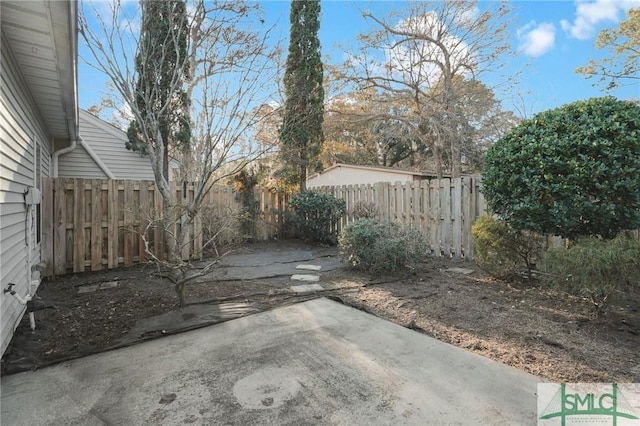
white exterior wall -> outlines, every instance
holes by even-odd
[[[115,177],[117,179],[148,180],[154,180],[154,176],[149,159],[140,155],[136,152],[127,150],[125,146],[127,139],[126,133],[119,129],[83,110],[80,110],[80,136],[89,147]],[[58,177],[73,178],[106,179],[107,175],[80,144],[75,150],[63,155],[59,158]]]
[[[36,181],[34,149],[37,143],[41,145],[40,177],[50,176],[51,141],[43,121],[17,66],[7,43],[2,38],[0,70],[1,81],[0,114],[0,289],[4,290],[11,283],[16,283],[14,290],[23,297],[36,288],[30,289],[28,259],[29,255],[33,265],[40,263],[40,244],[36,243],[35,209],[27,207],[24,202],[24,193],[27,188],[41,185]],[[0,316],[1,338],[0,354],[4,352],[11,339],[14,330],[27,308],[10,295],[0,291]],[[31,228],[27,230],[27,221],[28,212],[33,220]],[[28,254],[28,238],[32,248]],[[33,278],[39,278],[37,273]]]
[[[380,182],[389,182],[394,183],[399,181],[402,182],[413,181],[413,175],[409,173],[404,173],[401,171],[370,170],[362,168],[353,168],[345,165],[341,165],[334,168],[329,169],[322,173],[311,177],[307,181],[307,188],[326,186],[349,185],[372,184]]]
[[[80,144],[77,144],[76,148],[72,151],[59,157],[58,162],[58,177],[63,178],[108,179],[104,171],[100,168]]]

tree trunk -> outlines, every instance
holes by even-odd
[[[300,168],[300,175],[299,173],[300,181],[300,191],[305,191],[306,189],[306,181],[307,177],[306,166],[304,165],[303,164]]]
[[[442,166],[442,161],[440,152],[440,148],[437,142],[435,142],[433,148],[434,155],[436,166],[436,175],[437,179],[442,179],[443,175]]]
[[[180,308],[184,308],[186,305],[185,298],[185,294],[186,282],[182,281],[175,284],[175,290],[179,300]]]
[[[451,138],[451,178],[457,178],[462,175],[462,171],[461,156],[459,138],[457,134]]]
[[[163,175],[165,179],[168,183],[171,179],[169,176],[169,167],[168,152],[168,148],[166,145],[165,148],[163,159],[163,165],[162,163],[163,169]]]

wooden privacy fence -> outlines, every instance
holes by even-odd
[[[151,215],[153,211],[162,211],[162,198],[152,181],[69,179],[49,178],[43,180],[42,229],[42,248],[45,276],[61,275],[72,272],[96,271],[131,265],[148,260],[141,234],[145,225],[144,217]],[[256,194],[260,202],[259,219],[252,224],[251,235],[254,239],[263,240],[274,238],[283,224],[283,216],[286,200],[266,190],[261,190]],[[210,191],[203,203],[205,218],[239,216],[242,206],[239,198],[230,186],[218,185]],[[201,214],[195,219],[187,237],[188,242],[182,256],[187,256],[192,253],[197,257],[201,255],[203,240],[203,218]],[[162,230],[155,227],[146,233],[146,238],[155,253],[163,253]],[[179,199],[193,196],[193,185],[171,182],[172,195]]]
[[[42,227],[42,247],[45,277],[75,272],[96,271],[131,265],[148,260],[141,234],[145,235],[155,254],[163,253],[162,231],[157,227],[145,232],[145,216],[162,210],[162,199],[153,181],[69,179],[50,178],[43,181]],[[339,230],[353,220],[353,207],[360,201],[375,204],[381,220],[394,222],[419,230],[427,237],[434,255],[473,258],[471,227],[477,218],[484,213],[485,205],[480,189],[481,179],[477,177],[465,177],[456,179],[426,180],[406,183],[340,186],[315,188],[318,192],[327,192],[346,201],[347,213],[338,225]],[[182,256],[201,256],[207,219],[238,217],[237,227],[241,227],[240,213],[243,209],[240,196],[229,186],[219,185],[210,191],[203,203],[203,211],[194,219]],[[248,229],[244,229],[245,235],[259,241],[286,234],[285,220],[288,198],[261,187],[255,191],[257,209]],[[170,188],[175,199],[193,198],[193,185],[172,182]]]
[[[473,259],[473,242],[471,236],[471,228],[476,219],[485,212],[485,201],[480,191],[481,177],[473,176],[453,179],[435,179],[400,183],[381,183],[365,185],[350,185],[312,188],[317,191],[329,193],[346,201],[347,213],[340,223],[340,228],[355,220],[353,210],[358,202],[371,203],[376,205],[379,220],[395,222],[404,226],[417,229],[428,239],[433,255],[463,257],[469,260]]]

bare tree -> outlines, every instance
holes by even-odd
[[[604,90],[612,90],[627,84],[637,85],[640,78],[640,8],[628,9],[626,20],[620,23],[617,28],[605,29],[599,33],[595,45],[597,49],[608,49],[608,55],[598,60],[590,60],[588,64],[577,68],[575,72],[581,74],[587,78],[599,77],[598,83],[607,83]]]
[[[510,52],[508,28],[512,9],[505,3],[483,2],[481,12],[476,1],[443,0],[439,1],[413,1],[401,12],[382,17],[366,11],[362,15],[374,26],[371,31],[360,36],[360,48],[350,54],[341,78],[356,84],[361,89],[374,88],[377,92],[391,94],[394,100],[403,104],[403,116],[394,118],[412,126],[425,145],[430,147],[436,160],[436,172],[441,176],[443,172],[443,158],[448,161],[450,174],[455,177],[460,176],[462,169],[463,124],[460,119],[456,80],[460,78],[471,80],[479,78],[480,74],[498,69],[504,56]]]
[[[107,11],[103,2],[85,2],[80,9],[80,33],[92,55],[89,63],[108,77],[116,92],[128,106],[137,124],[140,137],[148,147],[147,154],[154,172],[156,186],[163,199],[163,210],[147,220],[147,231],[157,226],[163,230],[166,253],[156,253],[145,238],[146,252],[158,265],[168,269],[170,278],[174,282],[181,305],[185,305],[185,286],[187,282],[208,272],[215,260],[202,269],[192,267],[193,254],[184,249],[190,244],[189,235],[206,195],[214,184],[240,170],[257,154],[245,137],[260,119],[255,106],[269,102],[277,87],[270,91],[270,83],[276,81],[281,54],[278,42],[271,42],[271,28],[264,25],[257,3],[195,0],[187,5],[187,25],[177,24],[169,29],[161,46],[154,46],[155,63],[162,63],[162,54],[158,55],[158,48],[168,56],[179,49],[182,27],[188,32],[186,56],[181,57],[174,74],[164,77],[164,81],[147,85],[144,92],[137,90],[138,73],[133,58],[145,62],[145,48],[139,42],[140,19],[144,17],[145,1],[140,2],[140,8],[114,0]],[[159,97],[156,92],[161,86],[174,93],[185,92],[190,99],[191,137],[190,150],[182,155],[182,179],[194,182],[193,196],[177,200],[170,191],[170,177],[163,176],[163,162],[166,146],[162,138],[161,125],[163,114],[172,107],[171,96]],[[161,98],[167,101],[144,114],[137,105],[154,102]],[[187,82],[180,72],[188,68],[189,78]],[[211,245],[217,234],[203,244]]]

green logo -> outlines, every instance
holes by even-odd
[[[566,425],[567,418],[574,416],[588,416],[591,425],[599,419],[616,426],[619,418],[634,420],[639,420],[631,405],[620,391],[617,384],[611,384],[611,390],[603,391],[602,384],[589,384],[577,385],[572,388],[568,388],[566,383],[562,383],[557,391],[541,414],[539,420],[546,420],[556,418],[560,418],[562,426]]]

